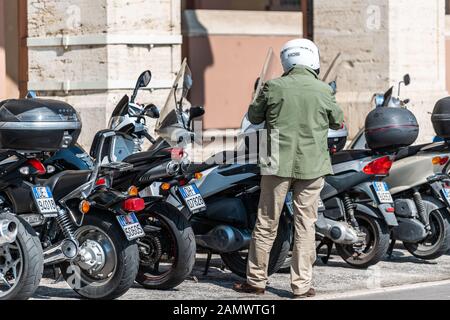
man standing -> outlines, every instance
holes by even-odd
[[[276,237],[280,217],[288,191],[293,190],[295,234],[291,270],[291,286],[295,297],[311,297],[316,294],[312,285],[313,265],[316,259],[315,242],[315,224],[317,217],[319,196],[324,184],[324,176],[332,174],[332,170],[327,141],[328,129],[340,129],[343,124],[343,113],[337,104],[332,89],[318,78],[320,71],[320,59],[318,47],[311,41],[306,39],[295,39],[286,43],[281,51],[281,61],[285,72],[283,76],[267,82],[259,95],[249,108],[248,116],[251,123],[259,124],[265,121],[265,127],[268,132],[268,158],[260,163],[262,176],[261,185],[261,194],[258,209],[258,216],[250,245],[247,269],[247,282],[234,284],[233,289],[239,292],[260,294],[264,294],[266,287],[269,257],[273,243]]]

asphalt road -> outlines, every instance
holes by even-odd
[[[394,251],[393,259],[382,261],[378,264],[366,270],[355,269],[346,264],[340,257],[333,255],[327,266],[318,261],[314,270],[314,285],[318,294],[315,299],[448,299],[450,295],[450,283],[442,286],[422,287],[413,290],[407,289],[383,292],[385,288],[446,280],[450,280],[450,256],[446,255],[434,261],[423,261],[415,258],[406,251],[399,248]],[[175,289],[165,291],[144,289],[137,284],[126,293],[121,299],[142,300],[159,300],[182,299],[196,300],[213,299],[217,300],[238,299],[291,299],[291,292],[289,282],[290,274],[276,274],[271,277],[267,292],[265,296],[242,295],[235,292],[231,289],[234,282],[241,279],[222,267],[220,256],[213,257],[212,266],[207,276],[203,275],[205,255],[198,255],[197,262],[192,276]],[[63,282],[54,283],[51,279],[43,279],[40,287],[33,298],[38,299],[76,299],[80,298]]]

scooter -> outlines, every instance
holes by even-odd
[[[450,202],[448,187],[449,178],[444,169],[449,161],[450,151],[447,143],[445,141],[406,147],[397,154],[389,175],[383,180],[389,185],[395,204],[395,212],[399,225],[392,230],[392,241],[388,253],[391,257],[396,241],[402,241],[405,248],[414,256],[421,259],[436,259],[448,251],[450,244],[450,218],[448,210]],[[405,74],[403,81],[399,83],[398,96],[393,96],[393,86],[385,94],[378,94],[374,95],[376,108],[406,108],[409,100],[400,100],[400,87],[402,83],[410,85],[410,76]],[[367,143],[362,129],[349,148],[353,149],[364,148]]]

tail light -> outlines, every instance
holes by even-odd
[[[389,156],[387,156],[375,160],[366,165],[363,169],[363,173],[370,175],[388,175],[390,170],[393,163],[393,162]]]
[[[37,171],[38,175],[42,175],[46,174],[46,169],[45,167],[40,160],[36,159],[29,159],[27,162],[27,164],[34,168]]]
[[[179,148],[175,147],[170,149],[171,157],[174,160],[179,160],[183,159],[184,155],[184,150],[183,148]]]
[[[125,200],[123,204],[123,208],[125,211],[132,212],[142,211],[145,207],[145,203],[143,199],[141,198],[131,198],[126,200]]]
[[[442,156],[444,157],[437,156],[432,159],[432,164],[434,165],[438,165],[442,166],[446,164],[448,162],[449,158],[448,156]]]

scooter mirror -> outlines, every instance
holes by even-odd
[[[160,117],[160,113],[158,109],[154,104],[149,104],[151,105],[146,106],[144,110],[144,114],[149,117],[154,119],[158,119]]]
[[[189,109],[189,120],[188,125],[190,126],[192,120],[198,117],[200,117],[204,115],[205,111],[203,106],[194,106]]]
[[[142,88],[147,87],[149,84],[151,80],[152,76],[151,72],[148,70],[146,70],[140,75],[138,79],[132,96],[130,101],[132,102],[130,103],[134,103],[136,97],[139,89]]]
[[[333,81],[329,83],[329,86],[332,88],[334,96],[337,92],[337,85],[336,81]]]
[[[411,75],[408,74],[404,75],[403,80],[403,81],[405,85],[406,86],[408,86],[409,85],[411,81],[410,76]]]

